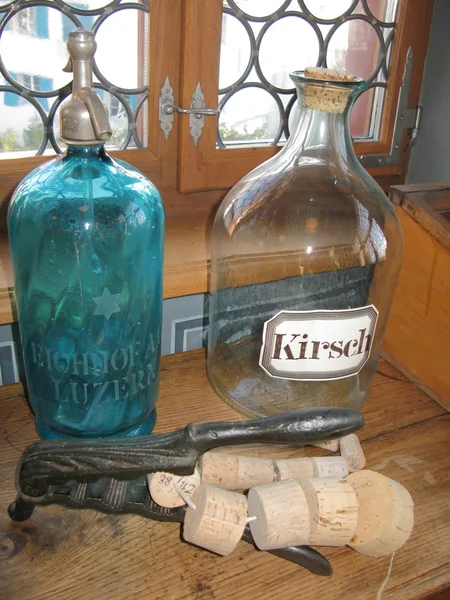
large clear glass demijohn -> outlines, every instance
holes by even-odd
[[[298,90],[299,120],[287,143],[278,154],[248,174],[231,190],[222,203],[214,220],[211,253],[211,283],[209,341],[207,365],[209,379],[217,394],[241,413],[250,416],[265,416],[310,406],[339,406],[360,408],[368,395],[375,371],[401,261],[402,235],[395,212],[384,192],[360,164],[354,152],[349,129],[349,113],[358,95],[368,87],[364,80],[323,68],[290,74]]]

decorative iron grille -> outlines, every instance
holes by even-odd
[[[40,155],[54,151],[60,153],[62,149],[59,137],[59,109],[64,100],[71,94],[72,76],[61,71],[68,56],[65,46],[69,32],[79,27],[94,30],[98,45],[94,69],[94,86],[108,108],[114,134],[107,147],[118,149],[147,147],[147,123],[146,108],[148,96],[148,24],[149,0],[130,1],[126,0],[0,0],[0,158],[21,156]],[[135,69],[129,69],[130,53]],[[117,58],[124,64],[119,68]],[[102,44],[103,39],[109,43]]]
[[[301,70],[308,66],[342,67],[368,81],[369,89],[358,99],[352,114],[352,135],[357,138],[378,139],[392,43],[394,34],[397,0],[223,0],[223,22],[219,88],[219,107],[221,111],[216,145],[221,148],[245,144],[267,144],[276,145],[288,139],[296,109],[296,98],[294,86],[287,76],[290,70]],[[295,34],[297,28],[297,40],[289,45],[286,38]],[[230,66],[240,63],[240,71]],[[294,51],[286,52],[288,46]],[[277,62],[277,55],[283,58]]]

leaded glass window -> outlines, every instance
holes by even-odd
[[[40,0],[0,0],[0,158],[12,158],[59,152],[64,146],[59,137],[59,107],[71,92],[71,74],[62,71],[68,59],[66,45],[68,32],[81,26],[95,31],[98,45],[95,61],[95,87],[108,108],[114,134],[107,146],[111,149],[138,148],[147,147],[148,45],[148,22],[149,0]]]
[[[221,109],[217,147],[232,147],[248,144],[255,145],[278,144],[288,137],[296,116],[297,109],[293,84],[289,78],[289,72],[311,66],[340,67],[367,80],[371,86],[358,100],[352,112],[351,129],[354,138],[379,139],[384,96],[388,74],[390,51],[394,34],[397,0],[223,0],[222,32],[219,81],[219,105]]]

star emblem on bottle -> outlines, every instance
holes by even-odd
[[[120,312],[121,310],[117,303],[119,298],[121,294],[111,294],[106,286],[100,296],[92,298],[96,305],[94,315],[103,315],[108,322],[111,316],[111,315],[117,312]]]

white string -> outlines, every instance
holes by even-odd
[[[192,510],[196,510],[196,505],[193,503],[188,494],[185,493],[178,484],[175,484],[175,489],[184,501]]]
[[[377,594],[376,600],[381,600],[381,597],[390,577],[392,569],[395,553],[396,552],[393,552],[391,558],[389,567],[387,575],[381,586],[378,591]]]

